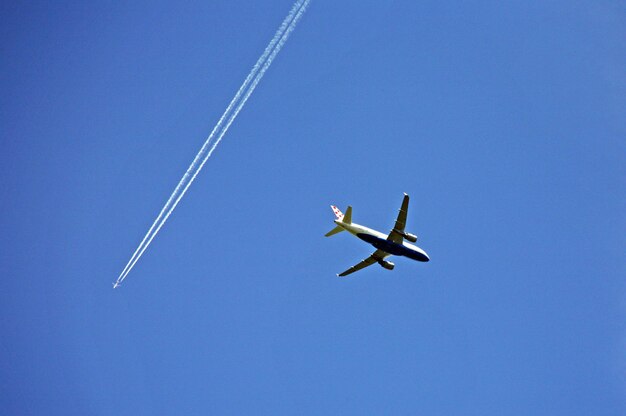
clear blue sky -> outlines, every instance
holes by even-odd
[[[626,25],[623,2],[429,1],[315,1],[182,203],[119,290],[110,287],[210,131],[291,6],[292,1],[219,0],[206,2],[11,2],[0,7],[0,134],[0,415],[240,415],[244,414],[609,415],[626,414],[625,242]],[[371,253],[370,247],[345,234],[323,238],[333,226],[330,204],[354,206],[353,220],[386,232],[392,225],[404,191],[412,195],[408,226],[433,260],[425,265],[398,258],[393,273],[373,266],[343,281],[334,275]]]

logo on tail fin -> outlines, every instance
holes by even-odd
[[[335,206],[331,205],[331,207],[337,219],[341,221],[344,217],[344,214]]]

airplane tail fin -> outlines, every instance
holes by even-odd
[[[337,220],[342,221],[344,217],[344,214],[336,206],[332,205],[331,206],[331,207],[337,219]]]
[[[335,215],[337,220],[344,223],[351,224],[352,207],[348,205],[345,215],[335,206],[331,204],[331,207]],[[329,237],[338,233],[345,230],[344,228],[338,225],[329,232],[324,235],[327,237]]]
[[[352,209],[351,205],[347,207],[345,215],[335,206],[331,204],[331,207],[337,219],[338,220],[348,224],[351,224]]]

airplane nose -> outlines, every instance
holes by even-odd
[[[418,248],[417,250],[414,250],[408,255],[407,256],[417,261],[423,262],[427,262],[430,261],[428,254],[424,251]]]

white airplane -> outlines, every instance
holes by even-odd
[[[329,237],[345,230],[375,247],[376,251],[371,255],[354,266],[336,276],[346,276],[357,271],[376,263],[380,264],[384,269],[391,270],[394,268],[394,263],[384,260],[391,255],[404,256],[422,262],[428,262],[430,259],[426,252],[420,248],[403,240],[405,239],[413,243],[417,241],[417,236],[406,232],[405,231],[409,200],[409,197],[405,192],[403,201],[394,227],[388,235],[352,222],[352,207],[348,205],[345,215],[335,206],[330,205],[337,219],[333,222],[338,225],[324,236]]]

